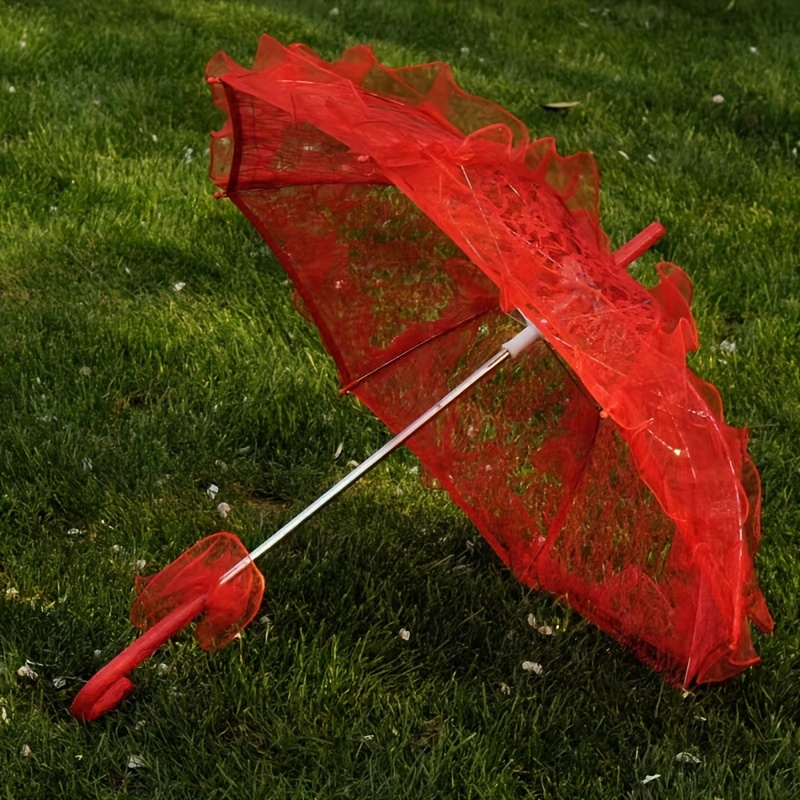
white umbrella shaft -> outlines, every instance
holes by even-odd
[[[359,479],[380,461],[396,449],[429,421],[507,359],[514,358],[542,335],[530,321],[523,330],[503,345],[497,353],[451,391],[360,464],[333,486],[230,569],[220,578],[220,583],[226,583],[304,522],[348,487]]]

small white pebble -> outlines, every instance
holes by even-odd
[[[28,758],[32,756],[32,750],[28,744],[23,744],[20,753],[23,758]]]
[[[723,352],[727,354],[733,354],[736,350],[736,341],[726,339],[721,342],[718,348]]]
[[[18,668],[17,673],[18,676],[31,680],[35,680],[38,679],[38,673],[27,664],[26,664]]]
[[[102,655],[102,650],[98,649],[94,650],[93,654],[95,658],[100,658]]]
[[[181,292],[185,287],[186,283],[182,281],[180,281],[173,284],[172,289],[175,293]]]
[[[403,628],[399,631],[398,636],[402,641],[409,641],[411,637],[411,632],[407,629]]]
[[[19,45],[20,49],[25,49],[27,45],[27,43],[25,40],[21,40],[20,42],[19,40]]]
[[[460,51],[461,55],[468,55],[470,52],[470,48],[465,46],[460,48]]]
[[[143,570],[146,566],[147,562],[143,559],[138,559],[135,565],[137,570],[139,571]]]
[[[723,95],[719,94],[715,94],[712,98],[712,102],[716,104],[722,104],[725,100]]]
[[[649,161],[650,161],[653,163],[657,163],[657,160],[654,155],[648,153],[647,157]]]
[[[528,661],[524,661],[521,666],[523,670],[534,673],[541,676],[543,673],[543,669],[542,665],[536,662]]]
[[[755,46],[750,46],[749,49],[749,53],[757,55],[759,52],[758,48]]]
[[[213,483],[209,485],[206,491],[207,496],[212,500],[214,500],[218,494],[219,488],[216,484]]]
[[[134,754],[129,756],[127,762],[127,769],[137,769],[142,768],[148,766],[143,756],[138,754]]]
[[[227,518],[231,510],[231,506],[225,502],[220,502],[217,507],[217,511],[221,518]]]
[[[151,137],[153,142],[156,143],[158,142],[158,138],[156,134],[152,134]]]
[[[16,90],[15,86],[11,85],[8,88],[8,90],[10,94],[14,94],[16,91]]]

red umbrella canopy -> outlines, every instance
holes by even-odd
[[[689,305],[692,284],[678,266],[660,264],[660,284],[648,290],[629,276],[610,252],[598,218],[598,168],[589,153],[562,158],[549,138],[532,142],[522,123],[491,102],[466,94],[455,84],[448,65],[438,63],[393,69],[381,65],[368,47],[355,47],[330,64],[302,45],[286,47],[265,35],[251,71],[218,54],[209,64],[208,77],[227,122],[212,140],[212,179],[260,231],[295,284],[299,303],[314,323],[338,367],[344,389],[355,394],[396,433],[489,356],[519,327],[506,313],[519,309],[544,335],[531,351],[449,408],[407,442],[439,485],[463,508],[520,582],[556,594],[678,684],[723,680],[757,661],[748,622],[768,633],[773,624],[754,575],[753,558],[759,542],[760,479],[746,451],[747,433],[724,424],[720,394],[686,367],[686,353],[699,345]]]

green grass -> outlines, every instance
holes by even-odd
[[[786,798],[800,796],[799,564],[795,557],[800,457],[800,273],[797,222],[800,211],[800,7],[795,0],[727,0],[432,2],[180,0],[29,0],[0,7],[0,755],[0,796],[7,798],[209,797]],[[601,633],[548,598],[521,589],[446,498],[421,487],[409,455],[397,455],[263,561],[268,583],[263,610],[239,642],[211,657],[184,636],[136,672],[136,695],[97,724],[79,725],[67,712],[78,682],[134,638],[127,617],[135,573],[155,571],[220,524],[215,505],[224,499],[234,510],[224,524],[254,546],[386,438],[382,426],[348,399],[337,398],[334,369],[311,331],[294,312],[286,279],[253,230],[229,203],[214,201],[206,175],[207,134],[221,122],[202,79],[205,61],[220,48],[247,64],[264,30],[285,42],[304,41],[330,59],[351,43],[369,42],[390,65],[448,59],[465,88],[506,106],[539,135],[555,135],[562,152],[591,149],[602,167],[604,225],[617,245],[655,218],[667,224],[668,235],[636,270],[648,281],[657,257],[680,263],[694,280],[702,347],[692,365],[723,392],[730,421],[748,425],[765,489],[763,545],[757,561],[761,583],[778,625],[773,638],[757,637],[763,665],[728,683],[681,696]],[[541,102],[581,100],[568,116],[550,115]],[[558,628],[541,638],[525,622],[529,614]],[[545,665],[542,678],[520,670],[526,658]],[[16,675],[26,659],[36,663],[37,681]],[[675,762],[679,751],[697,755],[699,764]],[[146,768],[128,769],[131,754],[143,757]],[[214,503],[204,493],[212,481],[221,488]]]

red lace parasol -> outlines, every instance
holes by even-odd
[[[753,559],[759,540],[759,478],[746,450],[746,432],[725,425],[719,393],[686,367],[686,353],[699,344],[689,305],[692,284],[677,266],[660,264],[661,283],[646,290],[623,269],[661,233],[658,225],[612,255],[598,220],[598,180],[595,162],[587,153],[562,159],[549,139],[531,142],[524,126],[502,108],[460,91],[444,63],[390,70],[377,62],[370,48],[356,46],[331,65],[300,44],[288,48],[264,36],[252,71],[219,54],[209,63],[209,81],[228,120],[212,144],[212,179],[258,228],[296,285],[299,306],[316,324],[344,384],[397,433],[488,358],[520,327],[507,313],[519,310],[543,335],[526,353],[466,393],[406,440],[433,478],[461,506],[521,582],[557,595],[679,685],[726,679],[756,661],[748,621],[769,632],[773,624],[754,576]],[[212,571],[216,583],[229,566]]]

